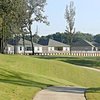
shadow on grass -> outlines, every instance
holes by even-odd
[[[96,87],[98,88],[89,88],[85,91],[88,93],[100,93],[100,87]]]
[[[36,56],[36,58],[45,59],[51,60],[55,59],[59,60],[57,59],[79,59],[81,57],[71,57],[59,56]]]
[[[23,86],[34,87],[45,88],[52,85],[48,84],[44,84],[46,83],[37,82],[29,79],[27,78],[31,75],[28,74],[15,72],[15,71],[8,70],[0,68],[0,82],[5,83],[13,84]],[[25,78],[24,79],[24,77],[25,77]]]
[[[95,67],[100,67],[100,59],[97,60],[94,56],[94,59],[92,56],[91,58],[87,57],[60,57],[56,56],[58,57],[54,56],[45,56],[41,57],[37,57],[41,59],[55,60],[62,61],[63,62],[72,64],[82,66],[88,67],[92,67],[97,68]]]
[[[86,59],[68,59],[66,60],[59,60],[61,61],[72,64],[81,66],[90,67],[96,67],[100,66],[100,62],[95,61],[91,60],[86,60],[88,59],[84,60]]]

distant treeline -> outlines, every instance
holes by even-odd
[[[70,35],[68,33],[64,33],[56,32],[55,34],[51,34],[46,36],[42,36],[40,37],[39,35],[35,34],[34,33],[33,40],[35,43],[40,43],[40,44],[44,41],[48,40],[49,39],[54,39],[54,40],[68,44],[69,44],[69,40],[70,36],[69,38]],[[93,35],[89,33],[75,32],[77,33],[73,35],[73,42],[75,42],[81,39],[84,39],[89,41],[92,42],[92,41],[100,43],[100,34],[94,35]],[[30,37],[29,36],[25,36],[26,39],[29,40],[30,40]]]

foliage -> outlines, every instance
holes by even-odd
[[[1,49],[3,49],[0,51],[4,52],[5,44],[6,40],[10,37],[12,36],[16,36],[17,34],[22,35],[23,39],[23,45],[24,43],[24,38],[25,34],[30,33],[31,40],[32,44],[32,49],[33,47],[33,42],[32,35],[31,26],[34,21],[37,21],[42,22],[48,24],[47,20],[47,16],[44,16],[44,7],[46,4],[46,0],[4,0],[0,1],[0,27],[1,25],[0,30],[0,36],[2,41],[1,45]]]
[[[70,1],[69,7],[67,4],[65,12],[65,17],[67,25],[66,27],[66,31],[69,35],[69,45],[71,46],[73,39],[73,34],[75,34],[75,30],[74,26],[75,22],[75,11],[74,2],[72,1]]]
[[[39,40],[39,43],[43,43],[41,42],[45,41],[49,39],[53,39],[57,41],[62,42],[66,44],[69,44],[69,35],[71,35],[67,33],[67,35],[64,31],[64,33],[56,32],[57,33],[45,36],[41,36]],[[86,33],[76,32],[73,37],[73,42],[76,42],[81,39],[85,39],[91,42],[94,40],[94,36],[88,33]]]
[[[26,27],[30,35],[31,42],[32,48],[32,53],[34,56],[34,49],[33,40],[32,31],[31,27],[34,21],[37,21],[42,22],[48,24],[47,19],[47,17],[43,15],[44,9],[45,4],[46,6],[46,0],[27,0],[27,5],[28,3],[27,7],[28,5],[28,11],[27,9],[28,16],[26,26],[28,27]]]
[[[87,40],[91,42],[93,41],[93,36],[92,35],[88,33],[76,32],[76,33],[73,38],[73,42],[75,42],[79,40],[83,39]]]
[[[94,41],[100,43],[100,34],[98,34],[94,36]]]
[[[1,24],[1,30],[0,28],[1,32],[0,32],[1,34],[0,35],[2,43],[1,41],[1,51],[3,54],[4,50],[4,49],[6,45],[7,39],[15,34],[15,35],[20,33],[21,29],[21,28],[24,24],[24,22],[26,15],[26,8],[27,6],[25,0],[2,0],[1,2],[0,13],[0,17],[1,21],[0,26]],[[23,12],[23,16],[22,14]]]
[[[33,41],[33,42],[38,43],[38,42],[40,38],[41,37],[37,34],[32,35],[33,39],[32,37]],[[31,41],[30,35],[25,35],[25,39]]]

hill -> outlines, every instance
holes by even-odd
[[[61,57],[59,61],[56,59],[52,59],[54,58],[49,59],[41,57],[26,56],[14,55],[0,55],[0,94],[3,96],[0,96],[0,100],[32,100],[32,99],[36,92],[42,89],[52,85],[59,86],[71,85],[72,86],[80,86],[89,88],[88,93],[90,98],[91,89],[92,87],[92,92],[93,92],[95,88],[95,94],[97,93],[97,99],[94,100],[99,100],[98,97],[99,97],[98,93],[100,92],[99,88],[100,86],[100,72],[95,71],[93,70],[85,69],[81,67],[76,67],[80,65],[71,64],[67,62],[61,61],[62,58]],[[97,90],[99,91],[96,92],[96,89]],[[92,93],[91,95],[93,95]]]

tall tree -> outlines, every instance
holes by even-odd
[[[1,7],[0,5],[0,18],[2,19],[1,28],[1,35],[0,33],[1,41],[1,52],[4,53],[4,50],[7,37],[10,32],[9,33],[10,30],[9,25],[13,24],[12,23],[13,18],[12,17],[12,13],[13,13],[15,9],[13,11],[13,3],[16,4],[12,1],[14,0],[10,1],[12,0],[2,0],[0,3]]]
[[[5,45],[6,37],[8,34],[6,34],[9,29],[8,26],[8,22],[9,16],[8,18],[6,17],[10,14],[11,10],[11,1],[9,0],[2,0],[0,3],[0,17],[2,21],[0,24],[1,24],[1,33],[0,31],[1,35],[0,33],[1,40],[1,44],[0,47],[1,47],[0,51],[3,53],[4,53],[4,49]]]
[[[28,16],[27,25],[27,29],[29,32],[31,40],[32,48],[32,53],[34,56],[34,48],[33,41],[33,37],[32,34],[33,36],[32,31],[32,25],[34,21],[37,21],[42,22],[48,24],[47,19],[47,17],[43,15],[44,9],[45,4],[46,6],[46,0],[27,0],[28,6],[28,11],[27,9]]]
[[[69,39],[70,51],[70,55],[71,53],[71,49],[73,38],[74,33],[75,35],[75,26],[74,28],[75,20],[75,11],[74,2],[72,1],[70,1],[70,4],[66,6],[65,13],[65,17],[67,25],[66,28],[66,33],[69,34]]]
[[[27,4],[26,0],[2,0],[0,3],[0,20],[1,18],[0,24],[1,28],[0,30],[1,30],[0,34],[2,42],[1,43],[1,52],[4,53],[4,49],[6,40],[8,38],[12,35],[19,33],[20,33],[24,25],[26,17],[25,15],[26,15],[27,8]]]

